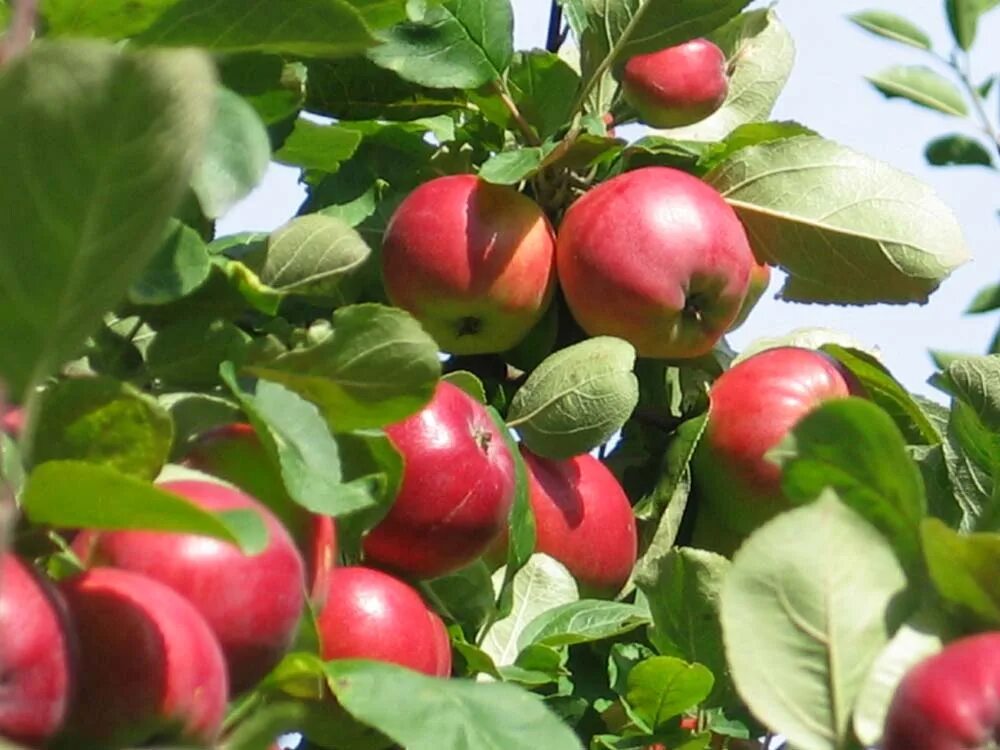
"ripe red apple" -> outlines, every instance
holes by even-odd
[[[416,591],[390,575],[370,568],[356,566],[336,568],[331,574],[327,602],[318,617],[322,659],[370,659],[394,663],[434,676],[448,676],[451,671],[451,649],[447,633],[439,617],[427,607]]]
[[[710,405],[708,422],[691,463],[693,488],[698,504],[695,544],[729,554],[748,533],[789,506],[780,486],[781,472],[778,466],[764,457],[767,452],[781,442],[799,421],[825,400],[863,394],[861,387],[852,374],[832,358],[819,351],[795,347],[778,347],[761,352],[740,362],[724,373],[714,382],[709,394]]]
[[[480,556],[504,530],[515,492],[514,462],[504,438],[482,404],[451,383],[440,382],[430,403],[420,412],[385,429],[388,437],[404,458],[404,471],[400,490],[390,512],[364,539],[364,553],[369,563],[421,578],[432,578],[457,570]]]
[[[176,493],[203,508],[213,511],[251,509],[260,513],[269,535],[268,547],[258,555],[248,556],[231,543],[196,535],[143,531],[83,532],[74,540],[73,548],[84,560],[144,574],[169,586],[191,601],[213,630],[225,653],[231,688],[235,694],[252,687],[274,667],[293,642],[304,604],[304,563],[290,536],[274,515],[253,498],[227,486],[207,481],[175,481],[162,483],[160,488]]]
[[[593,188],[569,208],[559,229],[557,255],[559,280],[574,318],[589,335],[613,335],[633,343],[640,356],[658,358],[693,358],[709,352],[736,317],[747,293],[751,270],[755,262],[743,227],[733,210],[711,186],[680,170],[663,167],[646,167],[615,177]]]
[[[736,318],[729,327],[729,331],[735,330],[744,323],[767,289],[770,282],[771,274],[770,266],[764,263],[756,263],[752,269],[747,294]]]
[[[80,689],[65,729],[63,746],[134,747],[154,739],[187,741],[201,745],[211,744],[218,735],[225,712],[228,689],[224,659],[218,642],[208,625],[191,603],[167,586],[145,576],[128,571],[106,568],[95,568],[61,583],[80,643]]]
[[[76,678],[76,642],[62,599],[52,585],[29,565],[8,552],[0,558],[0,737],[32,746],[43,744],[60,729],[67,716],[74,693]]]
[[[943,651],[920,662],[905,675],[895,691],[887,716],[882,744],[883,750],[985,750],[995,747],[1000,735],[1000,632],[988,632],[963,638],[947,645]]]
[[[319,605],[327,589],[326,579],[337,558],[336,528],[334,520],[327,516],[312,513],[296,503],[288,496],[279,470],[265,450],[254,428],[249,423],[231,423],[214,428],[199,435],[191,444],[182,460],[182,464],[232,483],[268,507],[290,531],[304,557],[310,598]]]
[[[722,50],[707,39],[700,38],[653,52],[634,56],[626,63],[621,80],[623,97],[636,111],[643,122],[654,127],[669,128],[684,126],[703,120],[722,106],[728,94],[727,62]]]
[[[471,174],[438,177],[418,187],[402,202],[390,220],[383,238],[382,263],[385,286],[390,301],[415,316],[445,351],[457,354],[502,352],[518,344],[541,317],[549,303],[554,289],[554,234],[546,216],[535,202],[509,187],[487,183]]]
[[[577,580],[584,595],[613,596],[625,585],[636,562],[637,542],[635,518],[629,499],[613,474],[594,456],[585,454],[559,461],[543,458],[532,453],[522,446],[521,451],[529,472],[530,501],[535,519],[537,539],[536,550],[559,560]]]

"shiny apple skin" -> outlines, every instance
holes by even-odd
[[[407,196],[392,216],[383,237],[382,264],[386,293],[393,304],[413,314],[446,352],[461,354],[501,352],[514,347],[540,319],[551,300],[555,282],[553,229],[538,204],[510,187],[491,184],[469,174],[446,176],[427,181]]]
[[[369,659],[394,663],[431,676],[448,676],[451,671],[451,649],[443,623],[426,605],[417,592],[405,583],[381,571],[359,566],[348,566],[335,569],[330,578],[330,589],[326,604],[318,617],[322,659]]]
[[[637,555],[637,539],[635,517],[629,499],[613,474],[594,456],[585,454],[564,460],[551,460],[535,455],[522,446],[521,451],[528,469],[530,500],[536,523],[536,551],[547,554],[564,564],[577,581],[584,596],[612,597],[625,585],[635,564]]]
[[[83,532],[74,540],[73,549],[86,561],[140,573],[168,585],[194,604],[213,630],[222,647],[229,670],[229,682],[234,695],[253,686],[274,667],[292,644],[304,606],[305,590],[304,563],[289,534],[274,515],[252,497],[219,483],[186,480],[161,483],[159,488],[178,494],[204,509],[214,511],[249,509],[260,512],[269,536],[269,544],[259,555],[247,555],[231,543],[197,535],[141,531]]]
[[[681,44],[649,53],[634,56],[626,63],[622,76],[622,92],[627,102],[636,110],[642,122],[657,128],[675,128],[693,124],[706,118],[720,108],[726,99],[729,89],[726,56],[719,47],[707,39],[699,38]]]
[[[60,589],[66,599],[80,644],[80,688],[59,747],[93,746],[114,748],[140,746],[154,739],[190,742],[199,745],[211,745],[219,735],[226,707],[228,688],[224,657],[214,633],[192,604],[172,589],[148,577],[129,571],[107,568],[95,568],[60,583]]]
[[[0,736],[21,744],[33,746],[41,745],[59,731],[66,718],[75,692],[77,667],[77,644],[62,598],[52,584],[27,562],[9,552],[0,557],[0,673],[3,677],[0,687]]]
[[[514,460],[503,437],[483,405],[447,381],[440,382],[430,403],[418,413],[385,429],[390,440],[404,457],[404,471],[399,493],[389,513],[364,539],[365,562],[415,578],[434,578],[454,571],[477,559],[504,530],[513,501],[516,486]]]
[[[751,270],[755,261],[739,218],[714,188],[686,173],[669,167],[645,167],[617,176],[593,188],[569,208],[559,228],[557,250],[558,275],[565,297],[575,319],[588,334],[617,336],[631,342],[642,357],[673,359],[693,358],[708,353],[735,319],[747,293]]]

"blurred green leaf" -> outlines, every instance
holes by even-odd
[[[925,519],[921,530],[928,571],[934,587],[943,600],[973,618],[972,622],[977,629],[994,629],[1000,626],[1000,581],[995,573],[1000,567],[1000,533],[987,533],[959,534],[937,519]]]
[[[251,339],[249,335],[229,321],[192,318],[165,327],[158,332],[148,347],[146,360],[149,374],[171,386],[183,388],[206,388],[219,383],[218,365],[226,361],[241,361]]]
[[[873,86],[888,98],[903,98],[915,104],[950,115],[963,117],[968,114],[967,105],[961,93],[951,81],[928,67],[896,65],[867,78]]]
[[[989,167],[994,166],[993,154],[977,140],[960,134],[953,134],[937,138],[927,144],[925,151],[925,157],[929,163],[936,166],[951,165],[980,165]]]
[[[887,11],[869,10],[859,12],[849,15],[848,19],[860,27],[878,36],[922,49],[931,50],[931,40],[925,32],[906,18]]]
[[[212,267],[204,241],[196,231],[176,220],[171,220],[165,240],[160,249],[153,257],[140,277],[134,281],[128,291],[128,301],[140,305],[157,305],[172,302],[193,292],[208,279]]]

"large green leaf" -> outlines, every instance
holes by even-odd
[[[362,139],[361,133],[341,125],[321,125],[300,117],[296,122],[294,129],[274,156],[276,161],[305,169],[335,172],[343,161],[347,160],[354,154]]]
[[[930,68],[923,66],[910,66],[896,65],[867,78],[871,84],[888,98],[903,98],[915,104],[947,114],[962,117],[968,115],[968,109],[960,91],[950,80]]]
[[[754,715],[800,750],[835,750],[844,747],[850,728],[851,708],[873,662],[895,628],[894,601],[906,586],[905,576],[887,541],[872,526],[828,491],[815,503],[784,513],[761,527],[741,547],[723,584],[720,610],[727,657],[737,689]]]
[[[208,279],[211,269],[211,264],[204,240],[196,231],[176,220],[172,220],[165,240],[140,277],[133,282],[128,291],[128,301],[138,305],[153,305],[170,303],[193,292]]]
[[[833,488],[843,502],[885,534],[909,571],[920,567],[919,525],[926,512],[926,499],[921,474],[907,453],[903,437],[888,415],[875,405],[857,398],[830,400],[811,412],[796,425],[792,433],[793,454],[783,467],[782,489],[793,502],[811,502],[827,488]]]
[[[683,127],[653,131],[669,138],[681,140],[712,141],[721,140],[740,125],[767,120],[791,73],[795,55],[794,40],[773,9],[762,9],[741,14],[708,37],[721,48],[730,62],[729,89],[723,105],[711,115],[696,123]]]
[[[87,336],[99,326],[102,315],[117,304],[160,246],[168,218],[179,203],[200,154],[212,115],[213,85],[210,67],[204,56],[190,51],[123,54],[113,47],[94,43],[38,43],[0,73],[0,161],[5,167],[0,192],[0,295],[5,309],[0,319],[0,374],[15,394],[47,375],[79,350]]]
[[[439,378],[441,369],[435,342],[410,315],[400,310],[375,304],[362,304],[339,309],[334,315],[332,332],[316,345],[282,355],[269,364],[252,368],[252,372],[260,377],[282,383],[317,405],[332,427],[338,432],[381,426],[399,421],[417,411],[429,401]]]
[[[609,439],[627,421],[638,401],[638,383],[633,371],[635,360],[635,349],[624,340],[601,336],[564,348],[547,357],[532,373],[514,395],[508,415],[508,424],[517,429],[525,443],[534,453],[551,458],[566,458],[588,451]]]
[[[358,719],[382,732],[409,750],[481,750],[486,747],[507,750],[583,750],[573,730],[547,708],[541,697],[509,684],[484,684],[461,679],[445,680],[425,676],[404,668],[386,663],[344,660],[328,662],[326,668],[331,688],[341,706]]]
[[[942,599],[971,618],[971,622],[978,628],[996,629],[1000,624],[1000,581],[995,573],[1000,567],[1000,534],[990,533],[959,534],[937,519],[927,519],[922,526],[922,536],[928,571],[935,588]]]
[[[143,530],[201,534],[232,542],[250,554],[262,551],[268,544],[266,528],[259,514],[251,510],[234,510],[215,514],[204,510],[180,496],[110,468],[77,461],[50,461],[35,468],[28,478],[22,499],[22,510],[33,523],[68,528],[84,528],[104,530]]]
[[[192,180],[192,188],[198,199],[204,214],[211,219],[220,217],[245,196],[262,180],[269,164],[271,153],[268,133],[253,107],[238,94],[220,87],[216,99],[216,113],[203,156]]]
[[[766,143],[739,151],[709,173],[705,179],[723,194],[742,220],[757,257],[785,270],[789,274],[781,293],[784,298],[795,301],[856,304],[923,302],[952,271],[969,258],[960,226],[951,211],[926,185],[892,167],[822,138],[805,136]]]
[[[967,51],[972,47],[976,37],[979,17],[996,5],[995,0],[945,0],[945,8],[953,38],[962,49]]]
[[[51,460],[76,459],[113,468],[123,473],[149,480],[155,478],[168,458],[173,438],[173,425],[169,414],[151,397],[126,384],[107,377],[77,378],[61,381],[45,391],[38,417],[33,458],[36,464]]]
[[[678,658],[667,656],[653,656],[637,664],[627,673],[625,698],[631,709],[631,714],[643,722],[651,732],[663,726],[667,721],[696,706],[706,699],[712,691],[714,679],[712,673],[702,664],[689,664]]]
[[[848,19],[862,28],[878,36],[922,49],[931,49],[931,41],[929,36],[920,28],[906,18],[891,12],[875,10],[866,10],[849,15]]]
[[[341,57],[359,54],[376,43],[360,12],[345,0],[270,0],[248,9],[245,0],[219,0],[209,3],[198,0],[178,0],[158,18],[155,23],[134,39],[140,43],[165,46],[194,46],[207,48],[217,52],[236,52],[259,51],[292,56]]]

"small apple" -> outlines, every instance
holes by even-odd
[[[394,663],[433,676],[448,676],[451,671],[451,647],[445,627],[438,616],[428,608],[416,591],[390,575],[370,568],[352,566],[336,568],[331,574],[329,583],[330,589],[326,604],[317,618],[323,659],[370,659]]]
[[[707,39],[699,38],[681,44],[656,51],[631,57],[625,65],[621,80],[623,97],[636,111],[641,121],[656,128],[671,128],[689,125],[704,119],[721,107],[727,97],[729,85],[725,55],[719,47]]]
[[[1000,632],[987,632],[963,638],[948,644],[942,651],[920,662],[905,675],[895,691],[888,711],[881,748],[885,750],[987,750],[995,747],[1000,733]]]
[[[62,599],[48,580],[14,555],[9,552],[0,557],[0,736],[16,742],[33,746],[43,744],[60,729],[70,708],[76,681],[76,641]]]
[[[190,742],[209,746],[218,736],[225,711],[228,691],[225,663],[217,638],[193,605],[172,589],[145,576],[128,571],[106,568],[94,568],[59,584],[71,614],[80,645],[80,685],[77,697],[58,747],[134,747],[153,740]]]
[[[414,315],[444,350],[454,354],[496,353],[510,349],[525,337],[546,310],[554,290],[554,232],[537,203],[509,187],[492,184],[470,174],[440,177],[424,183],[406,197],[390,219],[383,238],[382,265],[386,291],[391,302]]]
[[[751,270],[755,262],[742,224],[733,210],[711,186],[680,170],[664,167],[646,167],[617,176],[591,189],[568,209],[559,230],[557,249],[558,276],[567,302],[577,322],[590,336],[613,335],[633,343],[640,356],[671,359],[692,358],[708,353],[737,316],[747,292]]]
[[[756,354],[738,363],[719,377],[710,388],[708,422],[691,462],[692,490],[698,501],[695,531],[695,545],[728,554],[753,530],[790,506],[781,489],[781,471],[779,466],[765,458],[766,453],[781,442],[799,421],[825,400],[863,394],[861,386],[849,371],[823,352],[797,347],[776,347]]]
[[[138,572],[166,584],[190,600],[212,628],[221,645],[228,665],[230,685],[235,695],[253,686],[276,665],[293,641],[304,605],[304,563],[288,532],[271,512],[250,496],[222,484],[204,481],[175,481],[159,484],[162,489],[178,494],[202,508],[213,511],[251,509],[260,512],[270,539],[265,551],[250,557],[230,543],[197,535],[143,531],[83,532],[73,541],[73,548],[84,561]]]
[[[752,310],[760,300],[769,286],[771,275],[770,266],[764,263],[756,263],[751,271],[747,294],[736,318],[729,327],[729,331],[735,330],[745,322]]]
[[[388,437],[404,458],[404,470],[399,493],[389,513],[363,540],[366,562],[420,578],[433,578],[457,570],[480,556],[504,530],[515,493],[515,463],[502,434],[482,404],[448,381],[440,382],[430,403],[423,410],[385,429]]]
[[[637,558],[637,540],[635,518],[629,499],[613,474],[594,456],[585,454],[559,461],[539,457],[522,446],[521,451],[529,472],[529,495],[536,526],[536,551],[546,554],[561,562],[579,583],[583,595],[610,597],[620,591],[630,576]]]
[[[324,596],[327,589],[326,578],[337,559],[336,525],[333,519],[328,516],[312,513],[293,501],[286,491],[279,469],[265,450],[253,426],[248,423],[232,423],[219,426],[200,434],[189,446],[181,464],[232,483],[268,507],[290,531],[304,557],[310,597],[315,604],[322,604],[317,597]]]

